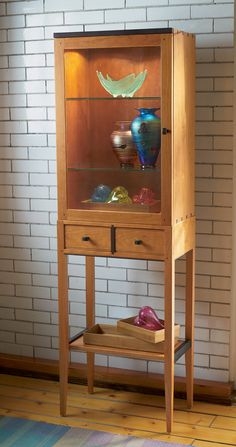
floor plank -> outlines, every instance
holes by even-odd
[[[192,445],[198,447],[229,447],[233,446],[235,447],[235,443],[234,445],[232,444],[216,443],[209,442],[203,441],[194,441]]]
[[[80,395],[75,396],[73,392],[69,391],[68,400],[68,406],[75,406],[79,408],[88,409],[92,408],[99,411],[106,411],[115,414],[122,414],[138,416],[143,416],[144,408],[142,404],[135,404],[128,402],[112,400],[100,399],[96,399],[96,393],[88,396]],[[24,399],[49,403],[55,403],[59,406],[59,394],[46,391],[32,389],[28,390],[14,387],[15,388],[5,385],[0,385],[0,395],[3,399],[3,396],[8,397],[14,397],[18,399]],[[175,413],[175,421],[190,424],[209,426],[211,425],[215,417],[211,415],[201,415],[197,413],[180,411],[176,410]],[[151,405],[146,405],[145,412],[145,417],[154,418],[165,420],[165,409]]]
[[[100,388],[94,387],[94,391],[96,395],[96,398],[129,402],[144,405],[151,405],[163,408],[165,408],[165,401],[164,396],[137,393],[133,392],[116,390],[112,390],[109,388]],[[190,412],[200,413],[215,416],[223,416],[236,417],[236,406],[227,406],[203,402],[194,401],[194,404],[191,410],[186,409],[186,401],[183,399],[175,399],[175,409]],[[0,374],[0,384],[5,385],[17,386],[18,385],[22,388],[27,387],[25,388],[35,389],[35,381],[36,379],[24,377],[11,376],[3,374]],[[37,379],[37,389],[58,393],[58,381],[49,381]],[[94,395],[88,395],[87,387],[83,385],[70,383],[68,386],[68,390],[76,396],[82,394],[88,397]]]
[[[227,429],[228,430],[234,430],[232,431],[236,432],[236,422],[234,418],[227,417],[217,416],[214,421],[212,425],[213,426],[217,428]]]
[[[114,414],[110,412],[91,409],[84,409],[73,406],[68,406],[67,415],[66,419],[68,424],[76,418],[88,423],[96,421],[98,423],[104,425],[112,425],[118,428],[121,427],[134,430],[137,426],[143,431],[159,433],[164,434],[166,429],[166,425],[164,420],[146,418],[145,413],[142,417],[130,416],[124,413],[122,414]],[[174,422],[173,427],[173,435],[196,439],[217,442],[222,442],[232,444],[236,444],[236,433],[231,430],[224,430],[211,427],[203,427]],[[34,401],[23,400],[22,417],[24,417],[24,413],[42,414],[55,417],[59,417],[59,405],[50,402]],[[20,399],[10,397],[0,396],[1,407],[7,410],[17,410],[19,407],[19,403]]]
[[[87,394],[87,387],[81,385],[69,384],[67,417],[61,417],[59,413],[59,386],[58,382],[23,377],[9,376],[2,374],[0,378],[0,414],[20,417],[76,427],[88,428],[152,439],[185,444],[191,444],[197,447],[223,447],[236,445],[236,407],[226,407],[222,405],[215,405],[202,402],[195,402],[192,410],[187,410],[185,400],[175,400],[174,423],[172,435],[166,434],[164,398],[159,396],[100,388],[95,388],[95,394]]]

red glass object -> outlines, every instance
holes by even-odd
[[[151,189],[144,187],[137,193],[139,194],[134,195],[132,199],[134,204],[135,203],[148,205],[152,205],[156,203],[157,202],[155,199],[155,194]]]

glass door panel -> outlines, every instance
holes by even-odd
[[[136,109],[145,108],[153,108],[158,109],[157,114],[161,119],[160,76],[160,48],[120,48],[95,50],[69,51],[65,53],[65,90],[67,171],[67,203],[69,209],[101,209],[142,212],[160,212],[160,187],[161,183],[160,172],[160,153],[154,169],[141,169],[137,149],[133,143],[134,153],[131,165],[122,163],[119,154],[114,149],[111,139],[111,135],[119,122],[131,122],[139,113]],[[97,70],[102,73],[105,78],[107,74],[113,79],[118,80],[132,73],[136,75],[147,70],[146,78],[140,88],[135,92],[133,97],[115,97],[106,91],[97,76]],[[102,191],[102,184],[107,194],[105,199],[97,194]],[[143,204],[142,197],[146,197]]]

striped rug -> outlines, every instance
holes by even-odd
[[[86,447],[191,447],[186,445],[169,443],[127,436],[123,436],[99,431],[95,431],[77,428],[72,428],[65,426],[33,421],[19,418],[7,417],[0,417],[0,446],[3,447]]]
[[[0,417],[0,447],[50,447],[55,445],[59,439],[61,439],[70,428],[68,427],[40,422],[33,421],[19,418],[5,417]]]

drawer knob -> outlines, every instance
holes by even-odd
[[[142,244],[142,240],[140,240],[138,239],[134,241],[135,245],[141,245]]]
[[[86,235],[85,234],[82,238],[82,241],[89,241],[90,239],[90,237]]]

